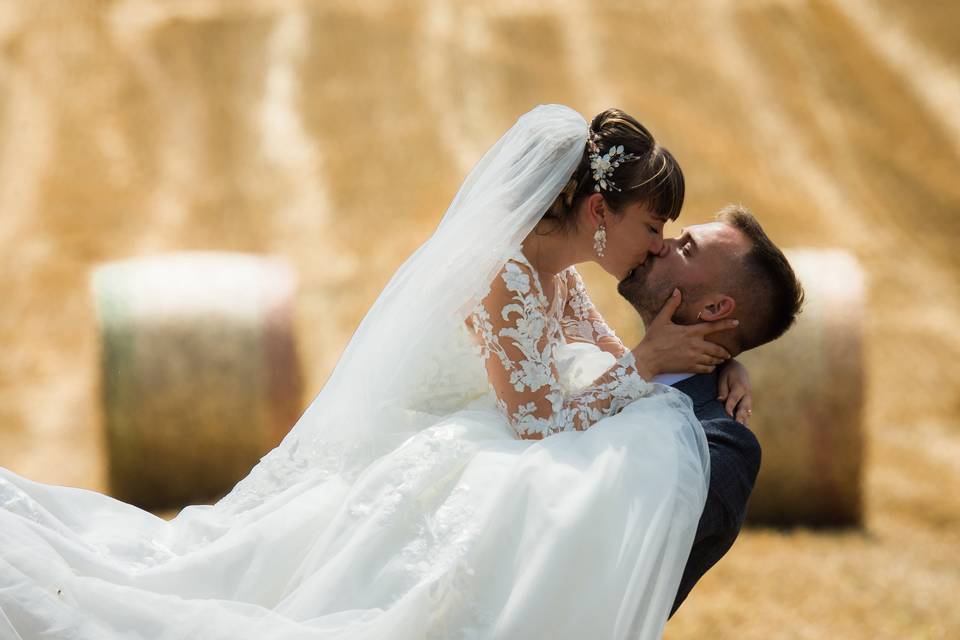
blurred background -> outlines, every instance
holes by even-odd
[[[91,269],[104,262],[181,250],[220,250],[262,253],[283,258],[299,275],[295,327],[304,381],[301,409],[321,387],[352,331],[396,267],[431,233],[472,164],[520,115],[539,103],[564,102],[589,117],[610,105],[623,108],[645,123],[678,158],[687,176],[687,201],[679,225],[703,222],[728,201],[747,204],[782,247],[841,247],[860,259],[869,291],[857,315],[864,325],[866,459],[863,478],[864,525],[850,530],[747,528],[727,556],[703,579],[667,628],[667,638],[960,638],[960,352],[960,251],[960,2],[940,1],[851,0],[459,2],[446,1],[122,0],[0,2],[0,464],[36,480],[107,491],[96,311],[90,287]],[[596,303],[627,342],[640,338],[640,328],[605,274],[584,269]]]

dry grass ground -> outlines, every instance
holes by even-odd
[[[871,287],[865,309],[867,390],[866,523],[856,531],[747,530],[668,625],[667,638],[960,638],[960,423],[960,286],[960,180],[960,50],[957,45],[960,5],[948,2],[770,0],[743,2],[416,2],[100,1],[37,1],[0,7],[0,464],[39,480],[105,489],[96,389],[97,345],[88,279],[90,267],[104,261],[161,251],[200,248],[278,253],[301,274],[298,324],[308,389],[318,390],[359,318],[400,261],[429,234],[472,162],[520,114],[539,102],[563,102],[588,115],[614,104],[637,114],[683,162],[689,190],[683,223],[701,221],[728,201],[743,201],[759,213],[772,236],[786,246],[839,246],[860,258]],[[598,303],[626,338],[638,338],[635,322],[603,275],[587,273]]]

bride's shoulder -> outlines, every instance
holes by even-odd
[[[535,271],[530,263],[519,249],[507,255],[506,259],[488,285],[482,296],[482,305],[511,304],[518,299],[538,298],[540,293],[535,275]]]
[[[494,288],[503,287],[509,292],[517,294],[527,294],[536,289],[534,282],[535,272],[530,262],[521,251],[517,250],[509,256],[500,270],[495,281]]]
[[[528,271],[533,271],[532,265],[523,252],[521,248],[517,248],[508,254],[504,267],[509,264],[515,264]]]

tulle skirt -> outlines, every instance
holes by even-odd
[[[584,432],[561,433],[539,441],[519,440],[488,399],[444,417],[350,475],[325,462],[323,473],[305,473],[267,500],[237,508],[240,488],[216,505],[187,507],[169,522],[97,492],[39,484],[0,468],[0,638],[326,639],[521,638],[655,638],[661,635],[684,568],[707,493],[709,459],[704,435],[684,395],[656,384],[656,391]]]

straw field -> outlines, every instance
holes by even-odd
[[[98,338],[89,275],[103,262],[178,250],[209,249],[274,254],[294,266],[300,281],[295,323],[306,388],[303,407],[322,385],[354,327],[397,265],[430,234],[472,163],[518,116],[538,103],[566,103],[587,116],[616,105],[641,119],[681,161],[689,192],[680,225],[703,221],[727,202],[743,202],[756,212],[775,241],[786,247],[840,248],[855,255],[866,273],[868,294],[858,313],[865,329],[865,524],[854,530],[747,529],[727,556],[703,579],[667,628],[667,638],[960,638],[960,327],[960,43],[960,4],[945,1],[841,0],[458,2],[439,0],[336,2],[225,0],[33,0],[0,7],[0,464],[39,481],[107,489],[98,375]],[[604,274],[584,270],[598,305],[626,340],[639,339],[637,323]]]

